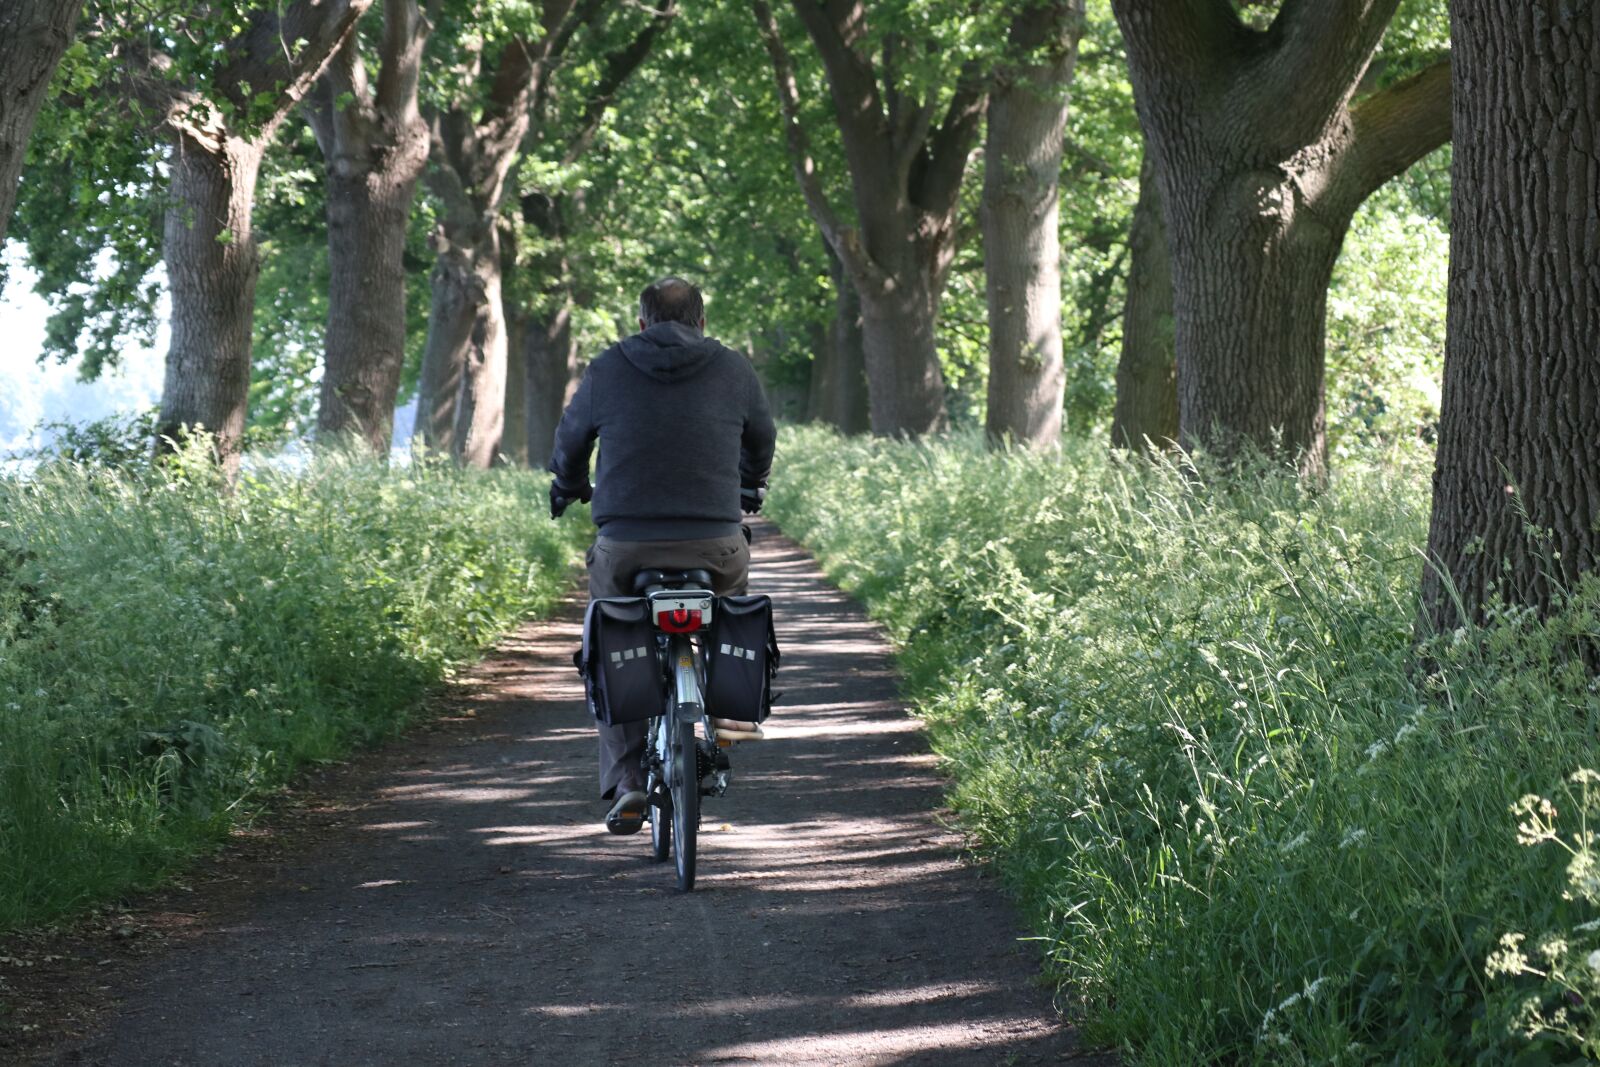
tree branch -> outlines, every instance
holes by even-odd
[[[1335,187],[1353,210],[1376,190],[1429,153],[1450,140],[1452,127],[1451,69],[1448,55],[1416,74],[1363,99],[1351,108],[1352,139],[1339,164],[1339,175]]]
[[[976,63],[968,63],[963,69],[943,120],[925,141],[925,149],[915,157],[909,179],[910,200],[921,209],[942,219],[954,211],[962,180],[976,144],[986,105],[988,86]]]
[[[800,117],[798,91],[791,58],[783,43],[771,9],[765,0],[751,0],[751,9],[771,63],[781,110],[787,148],[796,178],[813,219],[831,246],[838,246],[843,225],[823,189],[810,149],[808,138]]]
[[[384,0],[384,26],[380,54],[380,66],[374,103],[378,113],[404,126],[415,120],[422,55],[432,28],[431,22],[423,14],[417,0]]]
[[[793,0],[793,6],[822,59],[838,118],[842,142],[853,177],[859,183],[884,187],[894,185],[892,133],[887,121],[878,82],[869,60],[854,46],[865,33],[866,16],[861,0]]]
[[[1285,0],[1266,35],[1268,50],[1251,64],[1255,69],[1238,81],[1239,93],[1255,103],[1243,112],[1254,117],[1251,121],[1272,131],[1271,138],[1302,144],[1316,135],[1329,114],[1350,99],[1398,5],[1400,0]]]
[[[220,70],[216,83],[237,107],[247,108],[259,92],[276,91],[279,117],[303,99],[336,50],[340,48],[361,15],[369,8],[373,0],[297,0],[278,16],[273,8],[258,12],[243,31],[231,41],[228,51],[235,57]],[[294,44],[305,43],[298,53],[291,54]]]
[[[570,165],[591,145],[605,115],[614,101],[616,94],[647,57],[659,37],[678,13],[675,0],[657,0],[657,6],[645,9],[652,13],[651,19],[629,44],[607,55],[601,77],[585,104],[578,131],[570,140],[563,156],[563,165]]]

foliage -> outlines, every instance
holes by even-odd
[[[530,611],[546,609],[565,586],[584,524],[553,525],[542,519],[542,482],[510,470],[476,475],[421,462],[393,471],[329,456],[300,473],[247,471],[233,495],[220,495],[199,452],[160,470],[131,473],[63,462],[42,465],[32,480],[0,479],[0,883],[0,929],[33,922],[152,881],[248,816],[298,768],[395,730],[416,712],[422,691]]]
[[[1417,164],[1409,181],[1392,183],[1377,193],[1356,213],[1329,292],[1327,331],[1328,419],[1332,449],[1342,458],[1375,437],[1410,436],[1432,441],[1438,414],[1444,350],[1449,234],[1442,220],[1425,213],[1430,182],[1448,165],[1448,151]]]
[[[815,330],[832,314],[827,260],[820,238],[806,212],[784,153],[770,73],[745,3],[683,5],[646,66],[626,83],[588,150],[573,160],[564,159],[565,140],[548,134],[521,172],[522,191],[563,196],[570,212],[565,243],[581,308],[578,320],[581,350],[591,354],[633,329],[632,310],[642,287],[664,274],[683,274],[706,290],[709,331],[736,346],[752,350],[782,379],[804,379]],[[820,69],[810,69],[807,101],[822,117],[830,113]],[[844,182],[843,164],[825,155],[823,164],[834,180]],[[519,248],[537,251],[537,236],[524,233]],[[571,125],[571,117],[556,114],[550,123],[556,131]]]
[[[918,446],[797,431],[786,434],[768,507],[785,528],[814,548],[832,575],[862,596],[900,642],[915,698],[952,773],[954,806],[1014,889],[1049,953],[1053,973],[1092,1037],[1124,1047],[1138,1063],[1566,1063],[1597,1036],[1592,1014],[1562,995],[1568,984],[1585,996],[1596,902],[1571,887],[1573,857],[1588,847],[1587,799],[1560,801],[1568,847],[1517,848],[1513,806],[1526,794],[1546,795],[1577,768],[1600,766],[1600,687],[1568,654],[1576,634],[1600,635],[1600,582],[1590,581],[1548,622],[1508,609],[1488,629],[1433,637],[1418,656],[1413,640],[1419,555],[1427,523],[1429,457],[1413,443],[1346,459],[1334,484],[1317,493],[1272,468],[1214,485],[1205,471],[1158,460],[1117,461],[1086,441],[1057,458],[987,452],[972,438]],[[1506,933],[1528,934],[1536,973],[1504,969]]]
[[[21,458],[46,463],[92,468],[134,469],[149,462],[157,420],[157,410],[151,409],[147,411],[119,414],[84,423],[65,421],[47,422],[36,430],[48,443],[39,449],[24,454]]]

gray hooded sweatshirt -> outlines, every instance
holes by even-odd
[[[658,323],[606,350],[590,364],[557,429],[549,469],[561,486],[574,491],[587,486],[590,457],[597,437],[601,443],[593,487],[593,519],[607,539],[634,541],[714,538],[737,533],[741,516],[739,488],[764,486],[770,473],[776,433],[762,386],[747,358],[683,323]]]

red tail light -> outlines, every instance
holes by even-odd
[[[670,633],[687,633],[699,630],[702,625],[702,612],[698,610],[679,609],[665,610],[658,613],[656,621],[659,628]]]

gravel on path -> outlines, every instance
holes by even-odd
[[[885,639],[856,604],[827,582],[810,556],[767,523],[757,523],[751,589],[774,596],[783,658],[769,740],[733,748],[733,783],[726,797],[705,801],[696,890],[677,894],[670,865],[649,862],[647,833],[619,839],[604,832],[595,788],[595,739],[571,662],[583,602],[573,598],[553,619],[520,629],[459,686],[474,711],[465,729],[425,733],[382,755],[368,792],[345,806],[335,828],[269,866],[224,904],[192,903],[199,928],[125,971],[93,1033],[54,1053],[53,1063],[124,1065],[609,1064],[968,1065],[1102,1062],[1079,1048],[1037,978],[1038,962],[994,884],[961,859],[961,839],[940,823],[941,783],[918,723],[905,713]]]

